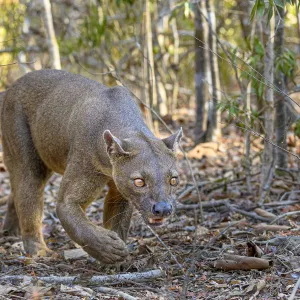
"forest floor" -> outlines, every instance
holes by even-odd
[[[32,258],[25,255],[20,239],[15,237],[0,237],[0,299],[123,299],[133,299],[129,295],[138,299],[178,299],[185,292],[187,299],[288,299],[300,275],[300,217],[299,184],[297,177],[297,161],[290,156],[289,170],[277,170],[264,206],[258,208],[260,173],[260,156],[263,145],[259,139],[252,140],[251,191],[247,189],[244,167],[244,145],[242,136],[231,132],[219,142],[202,144],[188,153],[193,171],[199,187],[203,210],[203,221],[196,225],[194,220],[200,218],[199,198],[196,192],[187,162],[182,157],[179,162],[181,177],[181,187],[178,194],[178,210],[165,226],[155,229],[165,246],[152,233],[136,212],[133,219],[128,241],[131,256],[119,267],[105,267],[90,257],[86,256],[64,231],[55,213],[55,205],[61,177],[54,174],[45,190],[45,203],[43,229],[46,242],[54,252],[51,257],[42,256],[37,258]],[[88,281],[93,276],[143,272],[151,270],[162,270],[160,278],[136,281],[134,277],[126,281],[117,281],[92,285]],[[102,223],[103,197],[90,206],[87,211],[88,217],[100,227]],[[0,195],[8,194],[9,190],[8,173],[0,172]],[[99,286],[127,293],[122,296],[113,295],[107,290],[103,293],[98,291]],[[192,140],[187,136],[183,139],[183,145],[187,150]],[[0,210],[0,227],[4,218],[6,207],[2,206]],[[68,276],[76,276],[76,282],[70,283],[63,281]],[[38,279],[45,276],[54,276],[52,282]],[[290,150],[295,152],[295,146],[291,139]],[[300,293],[293,299],[300,299]]]

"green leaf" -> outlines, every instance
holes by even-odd
[[[278,6],[284,9],[285,5],[285,0],[274,0],[276,5],[277,6]]]
[[[250,16],[250,20],[251,22],[254,18],[257,11],[258,5],[258,4],[260,0],[256,0],[251,12]]]
[[[258,17],[262,17],[264,14],[265,9],[265,5],[264,0],[259,0],[257,8],[257,13]]]

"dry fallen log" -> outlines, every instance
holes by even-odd
[[[249,270],[254,269],[261,270],[270,268],[272,265],[272,261],[267,260],[265,259],[253,257],[247,257],[235,255],[231,255],[225,254],[223,259],[217,260],[213,263],[214,268],[225,270]]]
[[[19,275],[4,276],[0,277],[0,281],[24,280],[28,282],[35,281],[39,280],[47,283],[58,284],[73,284],[77,282],[85,281],[85,283],[92,285],[105,283],[118,282],[125,282],[129,280],[132,281],[141,281],[163,277],[165,277],[165,272],[160,269],[156,269],[150,271],[138,273],[129,273],[113,275],[94,276],[88,279],[86,278],[82,278],[75,276],[57,276],[35,277]]]

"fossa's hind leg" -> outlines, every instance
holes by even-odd
[[[7,210],[3,226],[3,232],[5,235],[12,236],[17,236],[20,234],[19,221],[18,217],[14,203],[13,195],[11,192],[9,195],[5,197],[7,202]]]
[[[15,231],[18,218],[25,251],[29,254],[36,254],[43,249],[48,250],[45,244],[42,234],[43,202],[43,193],[45,184],[51,174],[51,170],[47,168],[39,156],[34,146],[27,120],[19,106],[16,106],[5,111],[5,118],[2,123],[2,140],[3,146],[4,162],[9,172],[12,195],[8,204],[8,210],[4,225],[4,229],[9,227]]]

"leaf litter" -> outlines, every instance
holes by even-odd
[[[138,212],[134,213],[127,244],[130,254],[124,263],[116,266],[104,266],[88,255],[74,242],[67,235],[61,225],[55,211],[56,202],[61,176],[55,175],[51,178],[45,190],[45,205],[43,225],[43,232],[47,244],[55,252],[49,257],[42,253],[37,257],[26,256],[20,238],[4,236],[0,238],[0,299],[172,299],[181,299],[184,282],[188,281],[186,299],[288,299],[300,275],[300,214],[287,214],[299,211],[299,186],[296,179],[297,162],[290,158],[288,172],[279,172],[273,180],[269,195],[263,207],[258,207],[256,203],[259,199],[260,165],[259,155],[262,148],[260,140],[254,139],[252,143],[253,156],[251,174],[252,192],[247,190],[244,166],[244,145],[242,136],[235,133],[229,134],[217,143],[204,143],[192,149],[192,138],[189,130],[183,140],[195,177],[199,186],[204,214],[202,223],[195,224],[195,216],[198,220],[200,216],[199,199],[186,163],[181,156],[179,163],[181,180],[176,213],[165,226],[155,230],[168,249],[156,238],[143,222]],[[94,276],[144,272],[150,270],[163,270],[164,276],[146,280],[134,280],[120,281],[91,285],[89,280]],[[103,202],[106,191],[87,210],[87,215],[96,225],[102,226]],[[0,194],[5,195],[9,193],[8,175],[0,161]],[[39,277],[52,277],[60,278],[75,276],[76,282],[69,284],[42,282]],[[3,223],[6,207],[0,206],[0,223]],[[180,267],[186,272],[193,265],[188,279]],[[284,214],[287,216],[277,219]],[[9,276],[10,280],[3,280]]]

